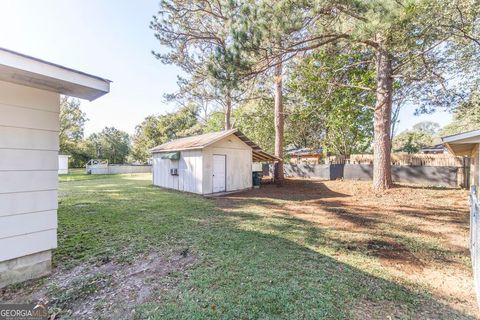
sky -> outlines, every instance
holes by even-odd
[[[2,0],[0,6],[0,46],[12,50],[111,80],[111,92],[92,102],[82,100],[81,108],[86,113],[89,120],[85,126],[85,135],[102,130],[105,126],[113,126],[132,134],[136,126],[148,115],[165,113],[175,110],[174,103],[166,103],[163,97],[165,93],[174,93],[177,89],[177,75],[181,72],[178,67],[163,64],[152,55],[151,50],[164,50],[153,36],[153,31],[148,27],[152,17],[158,10],[158,0]],[[410,128],[416,123],[422,121],[434,121],[443,126],[451,120],[451,114],[438,111],[431,115],[414,116],[415,106],[406,106],[401,111],[397,133]]]

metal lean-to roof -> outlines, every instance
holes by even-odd
[[[247,145],[252,148],[252,156],[254,161],[265,161],[269,162],[274,161],[279,161],[280,159],[263,151],[260,147],[242,133],[236,129],[227,130],[218,132],[206,133],[206,134],[177,139],[158,146],[150,150],[153,153],[167,152],[202,149],[231,135],[235,135]]]

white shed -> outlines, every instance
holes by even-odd
[[[59,175],[64,174],[68,174],[69,172],[69,165],[68,160],[70,156],[68,155],[63,155],[59,154],[58,157],[58,173]]]
[[[215,193],[238,191],[252,187],[252,161],[277,161],[277,158],[264,152],[261,148],[236,129],[224,131],[211,133],[175,140],[156,147],[151,150],[153,154],[153,184],[162,187],[205,195]]]
[[[51,250],[57,247],[57,209],[59,130],[60,94],[93,100],[109,92],[110,81],[5,49],[0,48],[0,288],[9,284],[45,275],[51,271]]]

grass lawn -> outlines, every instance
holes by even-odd
[[[52,276],[9,287],[0,291],[3,301],[48,300],[53,314],[65,319],[71,318],[198,319],[208,318],[237,319],[430,319],[473,319],[478,317],[473,290],[467,246],[468,232],[468,212],[465,191],[426,188],[398,187],[381,196],[371,193],[368,183],[359,182],[290,180],[281,189],[267,184],[260,189],[213,199],[152,187],[150,174],[98,176],[76,174],[60,177],[58,247],[54,252]]]

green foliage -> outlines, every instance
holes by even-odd
[[[217,111],[211,113],[208,118],[203,129],[204,132],[215,132],[219,131],[224,130],[224,114],[221,112]]]
[[[71,167],[79,167],[84,165],[89,159],[87,147],[83,141],[84,135],[84,124],[88,120],[85,113],[80,108],[80,100],[62,96],[60,103],[60,113],[59,117],[60,121],[60,130],[59,135],[60,153],[63,154],[72,155],[69,159],[69,163]]]
[[[130,151],[130,137],[127,133],[112,127],[105,127],[101,132],[93,134],[88,137],[87,142],[94,151],[95,158],[104,159],[108,159],[110,163],[116,164],[125,162]]]
[[[268,152],[273,152],[274,146],[274,140],[273,99],[257,99],[242,104],[235,109],[232,115],[233,123],[233,127],[239,130]],[[220,112],[213,112],[209,118],[204,128],[204,132],[214,132],[223,130],[223,119],[224,115]]]
[[[394,137],[392,144],[392,148],[394,152],[406,152],[410,154],[419,152],[421,148],[429,146],[433,144],[434,138],[432,134],[426,131],[416,131],[414,126],[414,130],[410,131],[405,131]]]
[[[186,73],[186,77],[179,77],[179,93],[167,95],[168,99],[180,100],[184,103],[194,103],[198,106],[207,103],[212,103],[215,110],[223,109],[226,115],[230,114],[236,103],[242,101],[248,93],[247,78],[240,72],[249,68],[248,60],[243,59],[237,45],[229,39],[229,28],[238,9],[235,1],[221,0],[213,2],[173,0],[162,0],[160,4],[160,9],[157,15],[153,17],[150,26],[156,38],[167,50],[153,53],[162,63],[175,65],[181,68]],[[227,117],[227,123],[223,126],[228,127],[231,119]]]
[[[274,139],[275,135],[274,122],[274,106],[273,99],[258,99],[242,105],[234,111],[234,126],[251,139],[266,151],[272,153],[274,150]]]
[[[347,42],[363,43],[377,50],[382,49],[388,52],[392,60],[392,73],[401,85],[393,90],[396,101],[410,102],[418,106],[417,112],[422,113],[431,112],[438,108],[452,108],[467,94],[478,79],[480,69],[478,63],[480,52],[479,37],[479,29],[475,27],[478,23],[479,7],[477,1],[461,0],[448,1],[436,0],[420,0],[403,3],[395,0],[382,1],[352,2],[345,5],[339,26],[348,36]]]
[[[133,137],[133,146],[131,152],[131,157],[133,160],[145,163],[150,156],[149,150],[154,147],[174,139],[186,136],[198,134],[202,132],[202,128],[197,121],[197,109],[191,106],[185,106],[175,112],[157,116],[154,115],[146,117],[144,121],[136,127],[134,136]]]
[[[428,134],[432,136],[437,135],[440,129],[440,125],[438,123],[430,121],[424,121],[418,123],[413,126],[413,131],[421,132],[424,133]]]
[[[128,134],[112,127],[103,129],[101,133],[95,133],[91,135],[85,141],[84,136],[84,123],[88,120],[85,113],[80,110],[80,100],[62,97],[60,107],[60,131],[59,135],[60,147],[60,153],[70,155],[69,164],[71,168],[76,168],[83,167],[91,158],[98,158],[107,159],[112,163],[124,163],[130,150],[130,138]]]
[[[346,51],[335,48],[313,53],[295,66],[288,84],[289,92],[298,99],[288,120],[290,127],[287,131],[292,142],[299,147],[314,147],[323,146],[326,152],[344,155],[365,151],[370,145],[373,134],[373,112],[374,96],[373,92],[375,77],[370,52],[359,50]]]
[[[444,127],[441,131],[442,136],[452,135],[468,131],[480,129],[480,91],[477,90],[470,96],[469,100],[459,106],[455,111],[453,119],[451,123]]]
[[[69,164],[71,168],[77,168],[84,167],[87,162],[91,159],[96,157],[95,149],[93,145],[87,140],[76,141],[67,141],[65,144],[65,149],[69,151],[67,151],[64,153],[72,156],[69,159]]]
[[[80,100],[63,96],[60,102],[60,113],[59,117],[60,121],[60,131],[59,135],[60,141],[60,146],[67,141],[78,141],[84,138],[84,125],[87,120],[85,113],[80,109]]]
[[[325,115],[318,110],[316,106],[310,104],[306,105],[302,105],[301,103],[296,104],[295,101],[291,101],[287,100],[286,107],[287,113],[285,121],[285,141],[287,146],[293,146],[299,148],[307,147],[308,148],[317,148],[321,147],[325,139]]]

